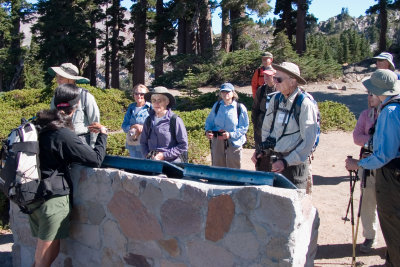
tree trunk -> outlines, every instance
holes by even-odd
[[[212,39],[211,18],[211,12],[210,8],[208,4],[208,0],[200,0],[199,5],[199,9],[200,13],[199,18],[199,29],[200,49],[200,53],[203,57],[208,58],[212,56]]]
[[[380,0],[379,3],[379,12],[380,30],[379,48],[379,52],[381,52],[386,51],[387,47],[386,46],[387,40],[386,42],[387,25],[388,21],[387,20],[387,0]]]
[[[181,54],[185,54],[186,50],[186,20],[182,18],[181,18],[179,19],[178,20],[178,52],[176,53]]]
[[[145,67],[146,45],[145,43],[146,39],[146,22],[147,4],[147,0],[140,0],[138,3],[139,7],[138,7],[140,11],[137,14],[134,25],[135,25],[135,41],[134,48],[133,69],[133,86],[139,83],[145,84]]]
[[[97,70],[96,59],[97,55],[96,32],[95,20],[93,16],[92,15],[90,19],[91,29],[91,51],[89,55],[89,59],[88,68],[89,73],[90,85],[96,87],[96,76]]]
[[[234,7],[231,7],[230,12],[230,24],[232,28],[232,50],[234,51],[242,49],[246,48],[245,47],[245,43],[241,41],[241,37],[242,37],[244,33],[244,29],[242,25],[241,24],[242,21],[245,16],[245,9],[244,5],[240,4],[239,4]]]
[[[112,29],[111,50],[111,87],[114,88],[119,89],[120,86],[119,81],[119,46],[118,42],[119,34],[119,18],[120,0],[113,0],[112,11]]]
[[[22,8],[20,0],[11,1],[11,11],[12,27],[10,31],[11,39],[11,48],[10,46],[11,54],[11,63],[14,68],[13,77],[10,86],[9,90],[18,89],[22,89],[24,86],[22,75],[23,67],[22,57],[21,42],[20,24],[21,18],[20,13]]]
[[[154,69],[155,73],[155,77],[156,79],[163,74],[163,66],[164,60],[163,62],[164,46],[164,40],[161,33],[159,33],[156,37],[156,43],[155,60]],[[163,17],[164,12],[163,1],[164,0],[157,0],[156,5],[156,9],[157,17]]]
[[[305,21],[307,6],[306,0],[298,0],[297,3],[297,14],[296,35],[296,50],[297,54],[301,55],[305,52],[306,48],[305,35]]]
[[[222,22],[221,41],[221,50],[227,52],[231,51],[230,50],[231,42],[231,36],[229,27],[230,27],[229,9],[225,4],[225,0],[223,0],[221,3],[222,15]]]
[[[290,44],[293,45],[293,35],[294,33],[292,25],[292,11],[293,11],[290,0],[288,3],[285,7],[284,11],[283,12],[283,17],[285,25],[286,31]]]
[[[186,49],[185,53],[188,54],[195,54],[196,52],[196,34],[197,22],[198,16],[193,16],[190,21],[187,21],[186,26],[186,32],[185,30],[186,36],[185,40],[186,42]]]
[[[105,52],[104,56],[105,60],[105,88],[108,89],[110,88],[110,60],[109,41],[109,29],[107,21],[106,22],[106,27],[105,46]]]

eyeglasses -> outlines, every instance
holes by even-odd
[[[151,103],[154,104],[156,103],[159,104],[165,101],[163,100],[165,99],[160,99],[162,98],[158,99],[151,99]]]
[[[134,95],[137,96],[143,96],[146,94],[142,93],[139,93],[135,92]]]

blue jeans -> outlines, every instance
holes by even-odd
[[[130,156],[130,157],[137,158],[145,158],[142,154],[141,150],[141,146],[140,145],[134,146],[126,145],[127,150],[128,149]]]

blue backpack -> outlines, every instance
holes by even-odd
[[[312,95],[302,90],[301,93],[297,94],[294,100],[294,103],[291,108],[289,112],[289,117],[288,115],[289,119],[291,115],[294,111],[294,116],[297,123],[299,126],[299,118],[301,110],[301,106],[303,101],[305,98],[309,98],[314,105],[317,112],[317,128],[316,137],[311,152],[312,154],[315,150],[319,143],[320,131],[320,114],[317,103],[312,96]],[[277,111],[279,107],[279,101],[281,96],[281,92],[277,92],[275,97],[274,100],[274,115],[271,128],[270,129],[270,133],[272,133],[274,126]],[[277,141],[287,134],[285,134],[287,126],[287,123],[286,123],[283,130],[281,137],[278,138]]]

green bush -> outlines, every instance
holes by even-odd
[[[334,130],[353,131],[357,121],[353,113],[349,109],[346,105],[339,103],[331,101],[325,101],[318,104],[319,108],[321,117],[321,131],[324,132]]]

